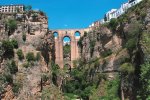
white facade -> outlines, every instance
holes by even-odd
[[[128,3],[129,3],[128,8],[129,8],[137,4],[143,0],[129,0]]]
[[[128,8],[129,3],[125,3],[123,4],[122,4],[120,8],[116,11],[116,17],[118,17],[126,12]]]
[[[0,8],[0,13],[12,13],[16,12],[16,11],[18,8],[20,12],[24,11],[24,5],[1,5]]]
[[[104,24],[105,22],[104,18],[103,20],[102,18],[100,21],[101,24]]]
[[[112,9],[106,13],[106,17],[107,21],[105,22],[109,22],[112,18],[116,18],[120,16],[126,12],[129,8],[141,2],[143,0],[128,0],[128,2],[121,5],[122,6],[118,9]],[[104,19],[103,18],[101,22],[100,20],[101,24],[105,23]],[[104,21],[104,22],[103,23],[103,21]]]
[[[106,13],[106,17],[107,21],[109,21],[113,18],[117,18],[116,15],[116,13],[117,9],[112,9]]]

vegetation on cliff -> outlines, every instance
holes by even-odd
[[[47,28],[43,29],[42,24],[34,26],[28,24],[24,26],[25,19],[31,23],[42,22],[39,16],[42,16],[47,19],[43,12],[36,12],[32,11],[30,6],[26,8],[26,12],[22,18],[22,20],[17,20],[15,17],[11,16],[13,18],[4,21],[5,31],[1,34],[5,34],[4,38],[0,42],[0,60],[1,64],[0,69],[0,95],[4,98],[6,92],[13,91],[15,97],[21,99],[28,97],[32,100],[43,99],[41,100],[50,99],[63,99],[68,100],[72,99],[95,100],[103,99],[106,100],[119,100],[123,99],[136,100],[148,100],[150,97],[150,72],[149,74],[150,68],[150,21],[150,0],[143,0],[141,3],[135,6],[128,10],[125,14],[121,16],[117,19],[113,19],[108,23],[95,27],[89,33],[85,32],[83,38],[82,36],[78,42],[78,45],[80,49],[80,59],[74,61],[74,68],[69,71],[69,72],[64,69],[60,69],[58,65],[56,65],[54,61],[55,59],[54,40],[51,33],[47,32]],[[66,45],[64,48],[64,57],[69,57],[66,54],[70,53],[70,46]],[[21,29],[18,27],[22,25]],[[7,89],[10,87],[9,91]],[[36,38],[38,41],[37,43]]]
[[[117,100],[122,99],[129,99],[131,100],[140,99],[144,100],[149,99],[150,95],[149,88],[148,89],[149,83],[149,61],[150,63],[149,54],[149,39],[150,41],[149,34],[149,22],[150,14],[149,16],[150,0],[143,0],[141,3],[135,6],[130,9],[123,15],[117,19],[113,19],[108,23],[96,28],[91,32],[80,38],[78,44],[80,48],[81,55],[81,59],[77,61],[76,68],[72,70],[71,74],[71,79],[67,80],[64,86],[64,93],[73,93],[73,95],[77,95],[83,99],[87,100],[88,99],[104,99],[109,100],[113,99]],[[113,55],[120,55],[119,51],[120,53],[126,49],[128,50],[129,58],[124,55],[121,59],[117,59],[117,61],[113,62],[113,67],[119,66],[116,70],[110,70],[106,71],[105,69],[111,65],[111,61],[109,58],[113,57]],[[121,48],[117,50],[110,46],[110,48],[107,47],[106,44],[111,42],[110,41],[116,36],[122,39]],[[118,74],[114,76],[118,78],[111,80],[107,75],[110,73],[115,73],[117,72]],[[105,28],[110,30],[112,35],[105,33],[109,33],[102,30]],[[98,58],[96,61],[94,60],[97,56]],[[102,89],[103,88],[100,86],[107,87]],[[101,44],[100,46],[97,44]],[[103,91],[102,93],[99,91]],[[98,52],[97,50],[98,47]],[[95,54],[100,54],[98,55]]]

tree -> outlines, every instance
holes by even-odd
[[[35,12],[32,16],[33,21],[37,21],[37,18],[38,16]]]
[[[17,71],[18,73],[18,68],[15,61],[13,60],[12,59],[11,63],[8,64],[8,68],[9,68],[11,74],[16,74]]]
[[[26,57],[27,61],[30,61],[28,62],[33,61],[35,60],[34,53],[32,52],[28,52],[30,53],[27,53]]]
[[[17,52],[17,53],[19,60],[25,59],[24,58],[24,57],[23,53],[21,49],[20,48]]]
[[[38,61],[41,59],[41,56],[39,51],[36,55],[35,60]]]
[[[93,56],[94,50],[94,49],[96,42],[95,40],[91,40],[90,43],[90,52],[91,58]]]
[[[124,65],[123,63],[119,69],[119,72],[120,70],[123,74],[128,75],[129,75],[135,72],[133,71],[135,70],[132,64],[130,63],[124,63]]]
[[[104,18],[105,23],[107,21],[107,17],[105,13]]]
[[[143,100],[149,100],[150,96],[150,62],[147,62],[142,65],[141,66],[141,71],[140,78],[141,76],[140,80],[142,85],[142,90],[141,88],[139,92],[140,92],[139,98]]]
[[[25,43],[26,40],[26,33],[22,33],[22,38]]]
[[[113,18],[112,18],[109,23],[110,28],[114,31],[115,31],[118,24],[118,23],[117,19]]]
[[[4,56],[10,58],[8,57],[12,58],[14,55],[14,50],[13,52],[14,47],[11,41],[7,40],[3,40],[5,41],[2,41],[2,48],[3,46],[5,53],[4,51]]]
[[[69,44],[65,44],[67,45],[63,46],[63,54],[64,58],[67,58],[69,56],[70,58],[71,46]]]
[[[18,47],[18,41],[14,39],[12,40],[11,41],[11,42],[13,46],[13,47],[17,49]]]
[[[33,8],[32,7],[31,5],[27,5],[29,6],[25,6],[25,10],[28,11],[29,11]]]
[[[17,27],[17,21],[13,19],[9,19],[7,23],[7,25],[9,29],[10,34],[9,35],[13,34],[11,33],[14,32]]]

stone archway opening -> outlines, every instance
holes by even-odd
[[[77,30],[74,34],[75,38],[78,39],[81,37],[81,33],[78,31]]]
[[[65,36],[63,39],[63,57],[64,63],[70,62],[71,60],[71,38],[69,36]]]
[[[55,39],[58,38],[58,32],[54,32],[53,35]]]

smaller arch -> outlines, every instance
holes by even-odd
[[[74,34],[75,38],[80,38],[81,37],[81,33],[78,31],[77,30]]]
[[[53,32],[53,34],[54,38],[58,38],[59,34],[58,36],[58,32]]]

